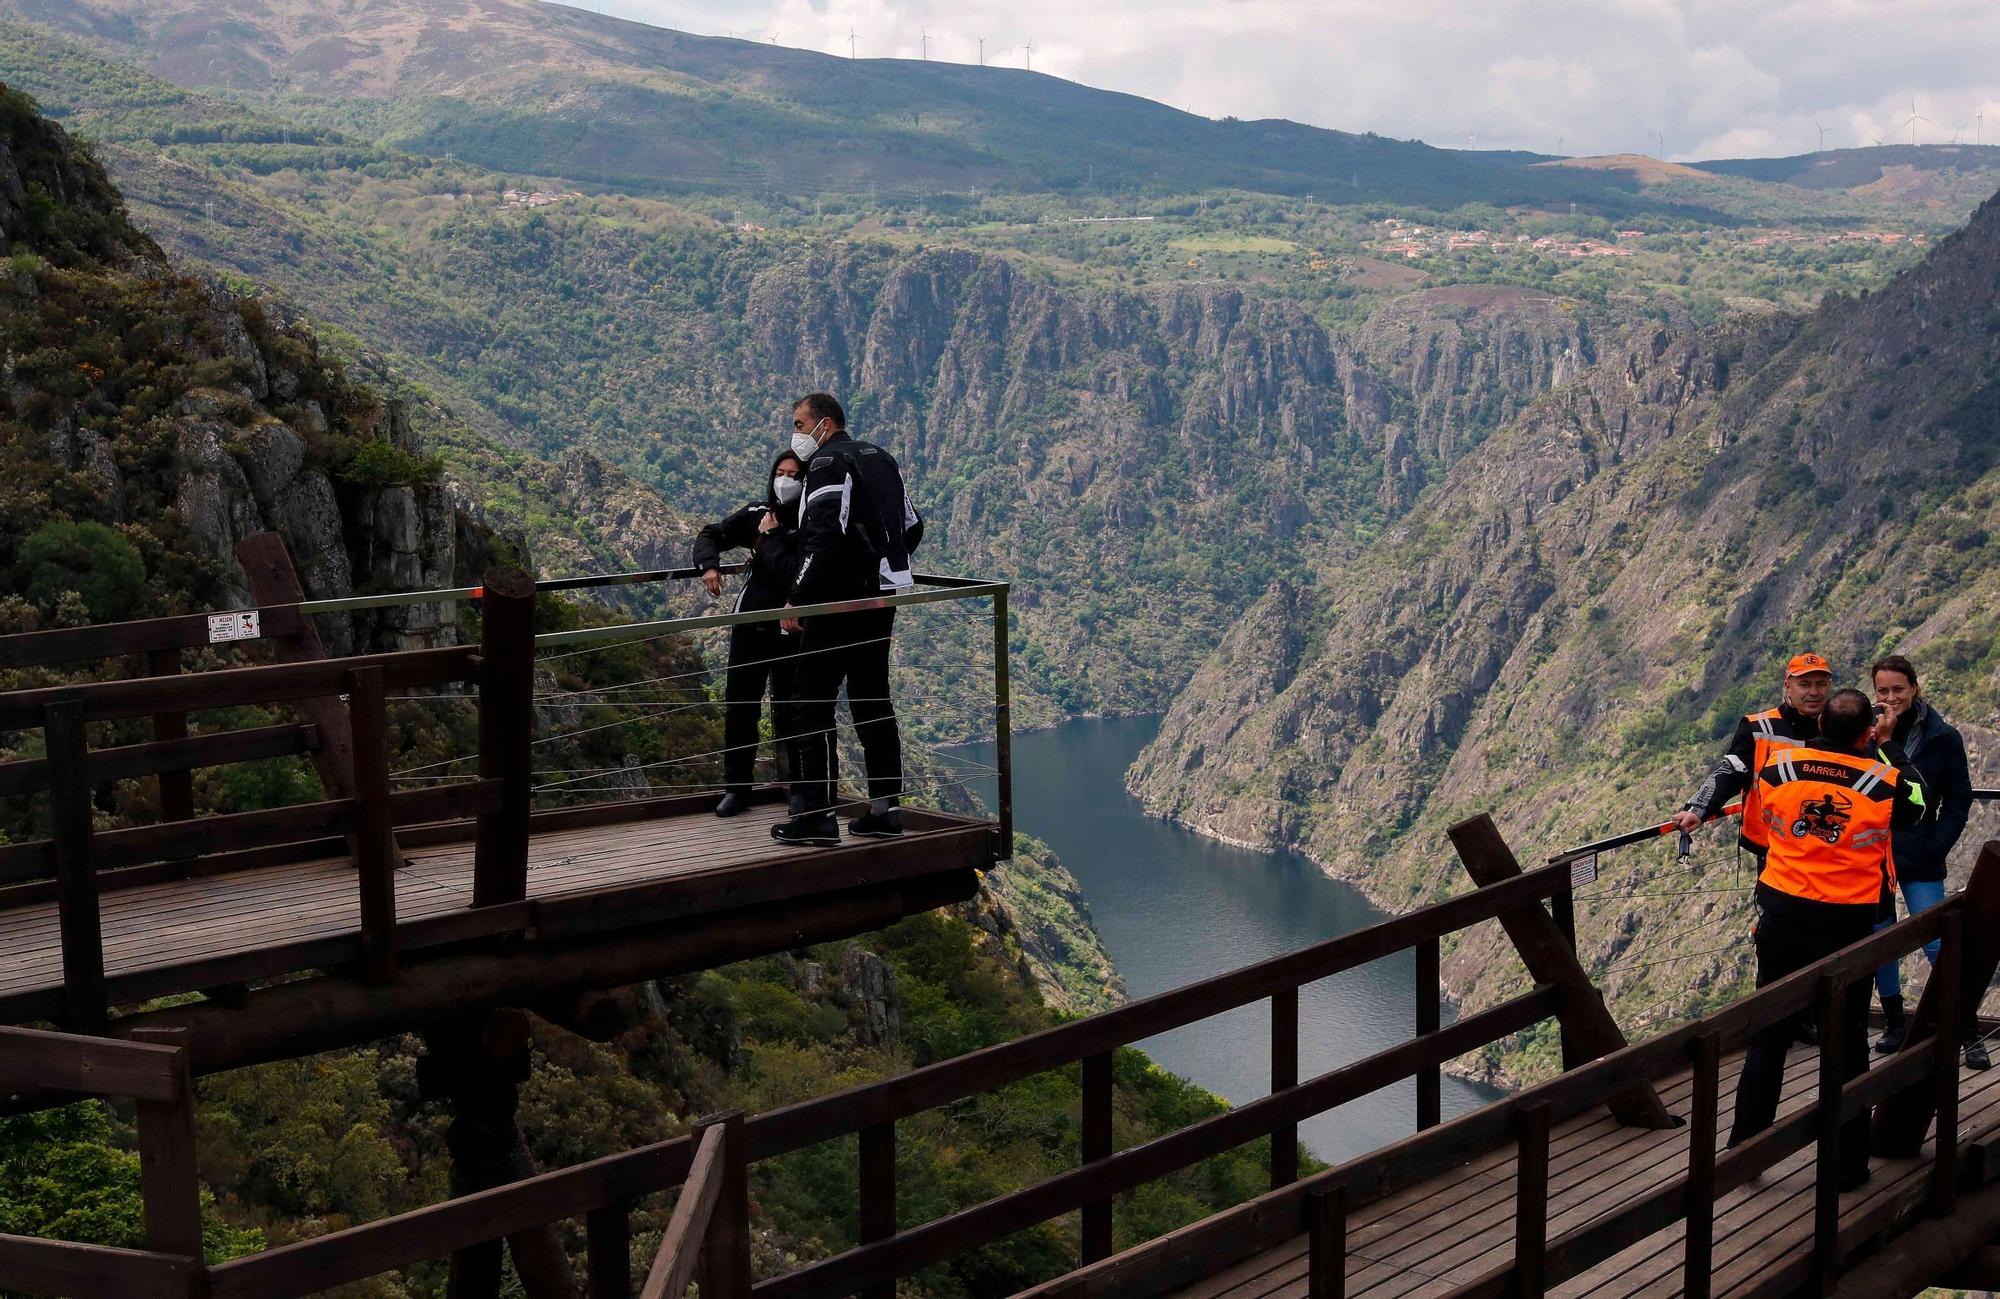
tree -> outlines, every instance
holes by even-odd
[[[114,620],[132,613],[144,596],[146,574],[144,564],[131,542],[119,531],[101,523],[51,520],[26,537],[19,552],[23,588],[28,599],[52,612],[66,591],[80,594],[94,621]]]

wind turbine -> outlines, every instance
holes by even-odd
[[[1032,71],[1032,55],[1033,49],[1032,38],[1022,47],[1024,54],[1024,66],[1027,70]]]
[[[1975,114],[1976,129],[1975,140],[1975,145],[1983,145],[1983,106]]]
[[[1564,145],[1565,137],[1559,134],[1557,140],[1557,155],[1563,155],[1564,151]]]
[[[1664,137],[1662,132],[1656,129],[1655,134],[1658,148],[1657,157],[1664,162]]]
[[[928,35],[927,30],[920,27],[921,37],[922,59],[928,62],[928,45],[930,39]]]
[[[850,42],[850,60],[856,59],[857,36],[850,25],[849,44]]]
[[[1468,149],[1475,149],[1478,137],[1475,131],[1468,129],[1467,135],[1468,143]]]
[[[984,67],[984,56],[983,52],[985,37],[981,36],[976,38],[978,47],[978,66]]]
[[[1917,147],[1916,123],[1920,121],[1927,122],[1931,120],[1918,114],[1916,110],[1916,102],[1913,96],[1911,103],[1911,114],[1906,124],[1910,129],[1912,146]]]
[[[1824,140],[1826,129],[1822,124],[1815,122],[1819,137],[1819,142],[1818,151],[1824,152]]]

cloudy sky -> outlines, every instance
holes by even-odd
[[[846,55],[851,29],[861,57],[919,57],[927,29],[930,58],[974,62],[983,35],[987,62],[1021,66],[1031,41],[1033,68],[1095,86],[1139,94],[1210,116],[1277,117],[1440,144],[1573,153],[1642,152],[1683,159],[1798,153],[1816,148],[1822,127],[1829,148],[1909,139],[1912,96],[1919,142],[1973,141],[2000,142],[2000,5],[1991,0],[1399,0],[1050,0],[566,0],[582,7],[682,30],[751,38]]]

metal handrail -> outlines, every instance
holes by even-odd
[[[1009,657],[1008,581],[918,572],[913,583],[931,589],[804,605],[619,623],[537,634],[533,640],[538,649],[643,639],[713,628],[988,597],[993,600],[994,705],[995,717],[998,853],[1000,860],[1012,859],[1014,828],[1011,759],[1011,687]],[[483,587],[473,586],[304,601],[294,606],[303,613],[328,614],[422,603],[469,602],[483,598]],[[536,580],[535,591],[561,591],[695,579],[712,570],[705,567],[683,567]],[[747,570],[748,562],[713,566],[715,570],[729,575]]]
[[[1553,854],[1548,859],[1548,864],[1555,865],[1577,862],[1605,852],[1666,836],[1677,829],[1672,820],[1614,835]],[[1973,802],[2000,802],[2000,788],[1975,787],[1969,792]],[[1742,803],[1737,801],[1704,818],[1703,825],[1741,814]]]

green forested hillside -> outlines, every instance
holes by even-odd
[[[972,209],[861,204],[821,228],[777,195],[718,203],[577,195],[567,185],[363,145],[284,95],[231,119],[230,99],[183,90],[37,28],[0,28],[0,73],[25,80],[102,147],[145,223],[180,256],[275,289],[385,357],[467,427],[441,421],[430,440],[497,523],[560,539],[599,522],[588,509],[567,520],[523,495],[505,447],[552,459],[588,447],[693,516],[730,507],[782,431],[782,408],[799,390],[831,386],[850,400],[861,434],[884,440],[905,461],[933,527],[924,565],[1009,576],[1021,583],[1022,720],[1164,706],[1222,627],[1274,579],[1302,577],[1312,547],[1373,534],[1508,413],[1640,322],[1681,305],[1709,320],[1749,303],[1806,306],[1824,291],[1864,289],[1913,256],[1917,240],[1765,243],[1672,218],[1631,257],[1572,257],[1565,242],[1612,236],[1602,217],[1538,215],[1479,204],[1403,215],[1241,194],[1146,200],[1154,224],[1078,226],[1035,219],[1002,194]],[[503,198],[510,185],[566,196],[530,211]],[[1452,247],[1436,231],[1485,230],[1479,247]],[[665,563],[677,543],[655,533]]]

